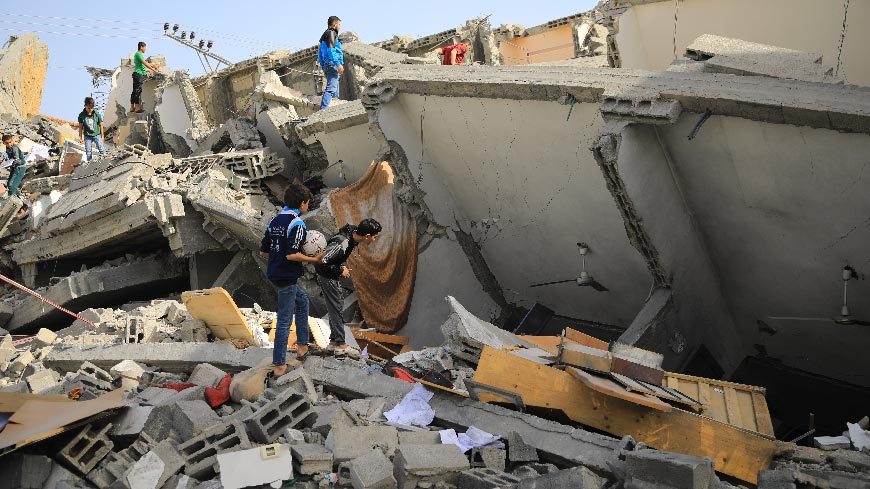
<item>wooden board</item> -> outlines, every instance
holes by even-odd
[[[593,348],[604,350],[608,350],[609,344],[602,340],[570,328],[566,328],[563,333],[564,337],[576,343]]]
[[[386,359],[390,359],[402,352],[409,342],[409,338],[404,336],[393,335],[369,331],[352,330],[354,336],[361,349],[368,348],[369,353]]]
[[[529,343],[548,352],[553,355],[558,355],[558,347],[563,338],[556,336],[543,336],[519,335],[518,338],[522,341]]]
[[[232,298],[225,289],[221,288],[182,292],[182,301],[192,317],[204,321],[215,336],[220,339],[227,339],[236,338],[248,341],[251,345],[255,345],[252,331],[245,318],[241,313]]]
[[[475,381],[521,395],[526,405],[562,410],[571,420],[620,436],[630,435],[654,448],[714,459],[716,470],[754,484],[757,480],[758,471],[768,469],[774,455],[784,444],[756,433],[673,407],[668,411],[662,411],[594,389],[569,373],[517,357],[485,346],[474,377]],[[480,399],[487,401],[497,397],[483,392]]]
[[[680,392],[702,403],[701,415],[727,423],[749,430],[754,431],[771,438],[775,436],[764,394],[766,390],[762,387],[741,384],[718,380],[666,372],[663,381],[664,385]]]
[[[644,394],[628,391],[621,385],[608,378],[589,373],[577,368],[568,367],[564,370],[575,378],[579,380],[592,389],[606,395],[622,399],[657,410],[665,412],[671,411],[673,408],[669,405],[654,397],[648,396]]]
[[[699,402],[674,389],[644,382],[611,371],[610,375],[614,380],[624,386],[627,390],[641,393],[681,404],[688,406],[694,410],[699,410],[702,406]]]
[[[570,342],[562,342],[560,346],[560,352],[557,361],[559,363],[592,370],[605,373],[610,372],[612,359],[610,353],[606,351]]]
[[[611,371],[635,379],[655,385],[662,385],[662,381],[664,374],[663,370],[638,363],[634,361],[621,357],[617,355],[613,355],[611,366]]]

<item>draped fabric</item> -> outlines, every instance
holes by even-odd
[[[360,307],[367,325],[385,333],[392,333],[403,327],[407,321],[411,306],[417,267],[416,223],[395,196],[393,173],[388,163],[373,161],[366,173],[356,182],[349,186],[332,192],[329,197],[336,224],[340,227],[348,223],[356,225],[364,218],[373,218],[382,224],[382,230],[375,242],[357,247],[348,260]]]

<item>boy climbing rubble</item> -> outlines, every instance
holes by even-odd
[[[359,255],[357,245],[374,242],[382,228],[381,224],[374,219],[369,218],[361,221],[358,226],[348,224],[342,227],[328,242],[325,253],[320,262],[315,265],[315,269],[318,275],[317,279],[325,298],[329,317],[330,331],[330,346],[337,353],[343,353],[351,348],[345,343],[345,332],[342,314],[343,294],[343,289],[339,281],[340,277],[349,278],[351,270],[345,266],[345,262],[356,248]]]
[[[304,273],[302,262],[318,263],[325,253],[311,257],[302,253],[302,247],[306,239],[306,225],[299,216],[306,213],[312,196],[310,190],[303,185],[294,183],[289,186],[285,192],[284,199],[285,207],[269,224],[261,243],[260,256],[268,257],[267,276],[277,288],[278,297],[277,318],[273,355],[273,373],[277,378],[287,372],[286,355],[291,321],[295,317],[297,341],[297,359],[303,361],[309,353],[309,337],[308,318],[309,300],[304,290],[297,285],[297,281]]]
[[[9,175],[5,185],[0,184],[0,194],[6,193],[7,197],[17,196],[21,201],[23,207],[19,212],[18,217],[22,218],[27,215],[29,207],[29,201],[19,193],[21,183],[26,172],[26,160],[24,154],[15,142],[15,137],[11,134],[5,134],[2,138],[3,145],[2,158],[3,162],[2,166],[8,169]]]

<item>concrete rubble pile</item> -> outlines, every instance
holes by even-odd
[[[683,14],[703,25],[677,33],[675,15],[657,0],[610,0],[592,10],[527,28],[516,23],[493,27],[486,16],[432,35],[365,43],[353,32],[341,33],[346,62],[340,97],[319,111],[324,82],[315,47],[273,51],[194,78],[156,54],[143,93],[144,114],[127,112],[133,57],[114,68],[104,114],[109,151],[86,161],[75,123],[39,114],[48,47],[32,34],[14,37],[0,53],[0,133],[17,135],[28,168],[19,194],[0,197],[0,488],[142,488],[193,489],[246,487],[683,489],[870,488],[870,421],[848,405],[846,431],[792,421],[787,400],[796,399],[770,372],[788,371],[792,379],[841,379],[851,392],[867,392],[860,326],[843,303],[837,348],[802,330],[784,332],[760,319],[804,301],[801,316],[841,306],[801,280],[825,283],[829,270],[867,261],[860,242],[870,203],[858,190],[870,133],[869,72],[848,52],[815,52],[785,36],[765,40],[705,23],[716,16],[686,1]],[[330,350],[325,305],[310,265],[299,282],[310,298],[312,339],[320,348],[276,379],[270,372],[277,297],[257,251],[290,182],[304,183],[314,195],[305,224],[329,236],[342,226],[373,216],[385,226],[382,235],[347,260],[355,275],[343,312],[351,354]],[[433,49],[460,41],[469,45],[465,66],[441,66]],[[846,266],[843,281],[856,297],[868,290],[861,272]],[[531,255],[526,236],[546,242]],[[670,18],[667,36],[651,18]],[[849,303],[859,316],[867,305],[859,299]],[[794,284],[768,281],[783,272]],[[787,352],[813,346],[805,357]]]

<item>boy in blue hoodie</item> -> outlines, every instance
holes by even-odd
[[[267,276],[277,288],[278,294],[277,320],[273,354],[273,372],[276,378],[287,372],[286,355],[291,321],[295,317],[297,341],[297,359],[303,361],[309,352],[309,337],[308,318],[309,300],[304,290],[297,285],[297,281],[304,273],[303,262],[318,263],[325,253],[312,257],[303,254],[302,247],[306,239],[306,226],[300,216],[306,213],[312,196],[310,190],[303,185],[293,183],[285,191],[284,199],[285,207],[270,223],[261,242],[260,255],[268,258]]]
[[[321,100],[321,109],[328,107],[332,98],[339,98],[339,80],[344,71],[344,60],[342,48],[338,35],[342,21],[336,16],[330,16],[328,19],[328,27],[321,37],[319,44],[318,61],[326,77],[327,82],[326,87]]]

